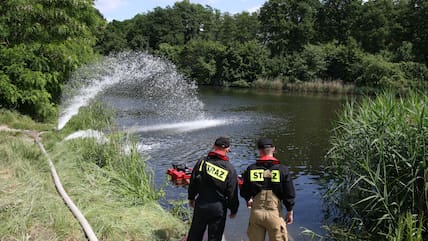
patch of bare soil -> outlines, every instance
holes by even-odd
[[[55,232],[51,229],[45,226],[39,225],[41,224],[36,224],[31,227],[29,231],[29,240],[33,241],[34,240],[52,240],[57,239]]]

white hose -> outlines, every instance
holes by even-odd
[[[60,180],[53,163],[50,158],[43,145],[39,140],[37,136],[33,136],[35,141],[38,145],[47,158],[51,171],[52,176],[57,190],[60,194],[62,197],[64,201],[78,221],[84,230],[85,233],[89,241],[98,241],[98,240],[93,230],[88,222],[81,212],[73,202],[64,189],[60,181]]]

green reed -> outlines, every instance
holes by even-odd
[[[79,164],[82,166],[83,172],[87,166],[92,164],[97,166],[100,172],[107,178],[108,182],[114,192],[119,199],[126,200],[134,205],[139,204],[143,204],[151,201],[155,201],[163,195],[163,190],[157,190],[154,185],[154,173],[147,165],[148,156],[141,155],[137,149],[136,141],[128,134],[112,131],[107,136],[108,141],[104,142],[93,139],[80,140],[72,144],[77,152],[81,153]]]
[[[404,97],[398,97],[391,93],[384,93],[373,99],[365,98],[359,103],[351,102],[346,105],[339,119],[331,141],[332,147],[326,156],[331,162],[331,172],[334,184],[329,187],[328,196],[337,206],[348,220],[359,220],[361,223],[359,232],[366,232],[370,237],[390,236],[403,225],[401,220],[409,213],[415,216],[411,227],[422,232],[427,237],[427,221],[422,219],[428,215],[428,118],[427,112],[428,96],[424,93],[411,93]],[[417,225],[420,221],[425,225]]]

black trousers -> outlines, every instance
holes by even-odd
[[[221,241],[225,226],[227,210],[221,202],[217,202],[215,203],[204,204],[198,205],[197,203],[194,212],[192,222],[188,236],[187,241],[202,241],[205,230],[208,225],[208,241]]]

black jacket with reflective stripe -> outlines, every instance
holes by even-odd
[[[239,205],[237,175],[236,171],[229,161],[225,161],[215,156],[208,156],[204,159],[198,161],[193,169],[188,190],[188,200],[194,200],[197,196],[197,204],[217,203],[220,202],[226,207],[230,209],[232,214],[237,213]]]
[[[260,191],[265,189],[272,190],[275,195],[281,200],[282,200],[287,210],[290,211],[293,209],[295,197],[295,191],[291,176],[288,169],[285,165],[279,164],[274,164],[269,161],[265,161],[261,162],[258,162],[249,166],[243,174],[243,178],[244,182],[240,190],[240,195],[247,201],[252,198],[256,196]],[[272,182],[271,178],[263,178],[263,181],[255,181],[253,176],[252,180],[250,174],[256,175],[257,171],[250,172],[253,170],[270,170],[271,172],[275,170],[279,171],[280,177],[278,182]]]

